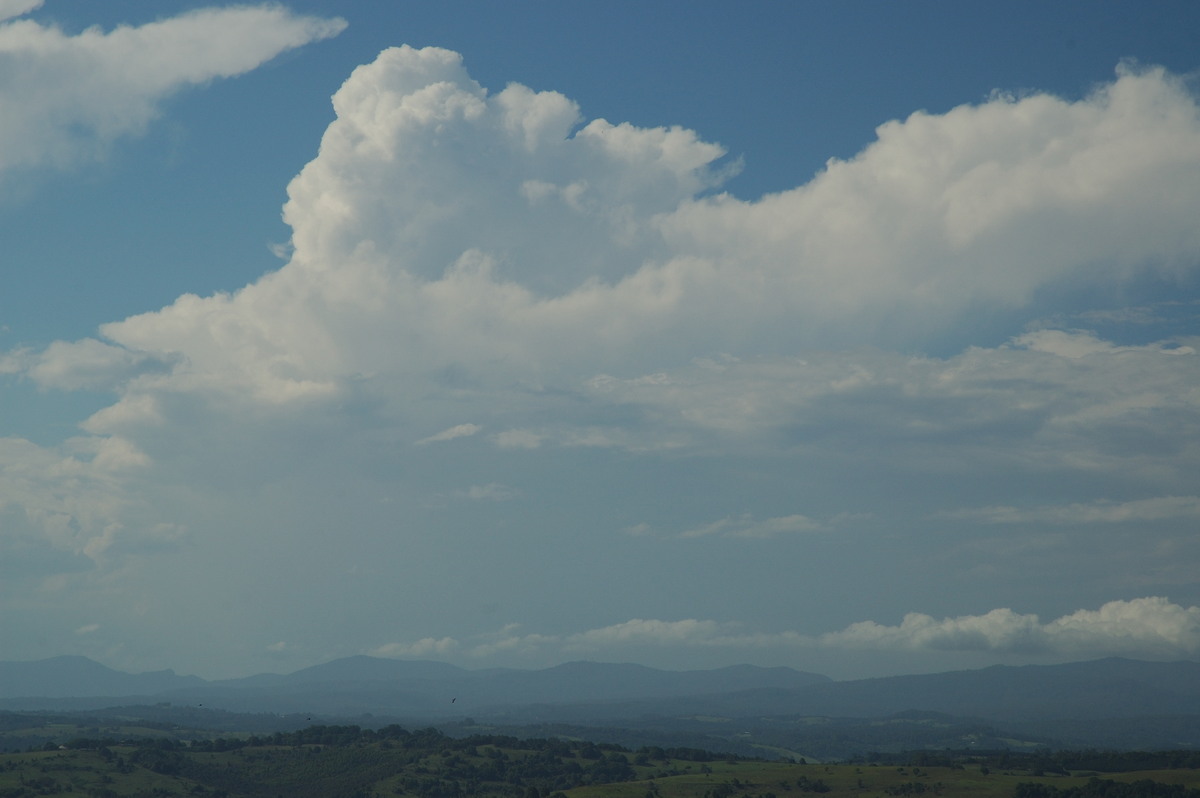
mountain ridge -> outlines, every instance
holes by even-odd
[[[0,697],[27,697],[65,698],[104,695],[132,695],[148,692],[152,694],[167,690],[194,687],[204,683],[198,676],[181,676],[169,669],[132,674],[112,669],[86,657],[74,655],[61,655],[36,661],[0,661]],[[23,688],[23,692],[14,694],[13,685]]]
[[[882,717],[915,710],[1009,722],[1200,715],[1200,662],[1156,662],[1111,658],[1055,665],[993,666],[980,669],[842,681],[785,667],[731,666],[716,669],[669,671],[633,663],[569,662],[540,670],[496,669],[471,670],[432,660],[396,660],[360,655],[330,661],[286,674],[260,674],[246,678],[208,681],[167,670],[130,675],[83,657],[67,656],[24,662],[0,662],[0,707],[66,706],[104,703],[169,702],[237,711],[351,716],[367,714],[438,720],[468,715],[544,722],[550,720],[592,723],[651,717],[715,716],[726,717],[777,716]]]

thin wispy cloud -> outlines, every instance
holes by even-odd
[[[934,517],[943,520],[996,524],[1111,524],[1200,518],[1200,496],[1166,496],[1122,502],[1103,501],[1056,506],[1029,507],[999,506],[941,512]]]
[[[696,538],[717,535],[727,537],[756,538],[768,538],[783,534],[823,531],[826,526],[801,514],[796,514],[758,520],[747,513],[736,517],[727,517],[703,526],[680,533],[680,538]]]
[[[481,426],[470,423],[464,423],[448,428],[423,439],[417,441],[415,445],[426,445],[432,443],[447,441],[465,437],[473,436],[482,430]]]

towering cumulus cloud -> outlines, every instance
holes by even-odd
[[[821,342],[917,345],[929,335],[963,333],[965,310],[1019,307],[1044,286],[1070,282],[1113,285],[1145,273],[1176,273],[1193,267],[1200,243],[1191,212],[1200,200],[1200,124],[1193,99],[1176,80],[1160,71],[1122,69],[1116,82],[1075,104],[1045,96],[1008,99],[883,125],[877,142],[850,162],[835,162],[803,188],[750,202],[723,195],[702,197],[720,183],[722,149],[684,130],[580,122],[578,108],[561,95],[513,85],[493,96],[471,80],[454,52],[402,47],[357,70],[333,99],[338,118],[324,135],[319,156],[291,183],[285,217],[294,229],[292,261],[281,271],[231,296],[183,297],[170,308],[104,327],[105,337],[131,350],[185,356],[173,376],[269,401],[335,391],[352,374],[403,371],[410,379],[456,363],[474,378],[535,381],[562,368],[578,379],[604,371],[671,368],[699,355],[778,353]]]
[[[102,326],[100,338],[10,354],[5,367],[49,388],[112,390],[115,401],[83,422],[84,435],[51,452],[17,441],[0,450],[0,498],[9,513],[26,513],[28,548],[47,540],[46,573],[128,568],[146,583],[199,596],[203,582],[171,566],[138,571],[130,554],[178,550],[245,584],[277,572],[272,587],[310,610],[303,630],[277,629],[248,609],[240,633],[278,651],[304,651],[291,637],[338,631],[363,650],[463,652],[507,621],[549,625],[508,640],[592,648],[671,632],[682,641],[786,641],[811,646],[1051,651],[1053,640],[1102,651],[1103,631],[1170,609],[1194,627],[1194,609],[1161,602],[1108,604],[1100,616],[1066,615],[1048,625],[1008,609],[943,621],[918,615],[803,636],[777,619],[805,591],[850,608],[854,589],[897,593],[944,578],[981,593],[976,606],[1012,606],[1007,585],[1086,555],[1078,598],[1040,588],[1052,607],[1099,606],[1091,577],[1128,597],[1169,591],[1200,558],[1190,537],[1200,452],[1196,339],[1109,340],[1073,316],[1047,321],[1058,300],[1075,314],[1096,298],[1130,297],[1146,316],[1163,312],[1150,289],[1195,278],[1200,259],[1200,113],[1186,83],[1160,69],[1121,66],[1113,80],[1082,99],[996,95],[984,102],[882,124],[872,145],[793,190],[747,201],[720,191],[738,163],[691,131],[586,120],[568,97],[514,84],[492,93],[471,79],[457,53],[399,46],[354,71],[332,99],[336,113],[314,158],[289,185],[284,217],[293,230],[290,260],[277,271],[231,293],[181,296],[170,306]],[[8,22],[2,36],[42,48],[74,46],[87,54],[104,103],[75,105],[75,88],[57,84],[39,107],[70,108],[100,141],[141,124],[171,87],[247,68],[276,51],[337,29],[271,8],[200,13],[149,27],[66,40],[59,32]],[[530,580],[503,578],[566,541],[595,567],[553,588],[586,592],[619,582],[632,587],[565,620],[550,604],[554,566]],[[50,109],[3,122],[30,150],[4,144],[6,164],[59,157],[68,134],[29,135],[55,116]],[[110,49],[133,37],[156,44],[137,51],[153,65],[145,85],[110,88]],[[717,605],[709,587],[735,565],[756,576]],[[351,631],[312,596],[355,607]],[[1100,525],[1079,508],[1137,509]],[[1131,522],[1149,523],[1155,546],[1132,546]],[[197,45],[219,21],[228,50]],[[834,582],[825,563],[841,563],[852,577]],[[287,567],[309,576],[302,591],[283,575]],[[1136,560],[1105,557],[1099,537]]]

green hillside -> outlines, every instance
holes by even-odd
[[[547,798],[743,798],[890,798],[916,796],[947,798],[1200,798],[1200,771],[1193,766],[1131,771],[1134,760],[1093,753],[1088,761],[1096,766],[1110,763],[1123,772],[1101,775],[1099,771],[1068,771],[1060,758],[1013,755],[949,755],[933,765],[859,764],[822,765],[735,758],[693,749],[646,748],[635,751],[583,741],[552,739],[521,740],[492,734],[457,739],[432,729],[409,731],[395,725],[370,731],[353,726],[314,726],[296,732],[185,743],[167,738],[130,740],[76,739],[62,746],[47,744],[44,749],[0,755],[0,797],[77,796],[92,798],[187,796],[223,796],[227,798],[360,798],[364,796],[411,796],[423,798]],[[1195,765],[1195,754],[1183,754],[1174,762]]]

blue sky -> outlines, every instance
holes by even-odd
[[[1163,659],[1200,657],[1199,483],[1200,134],[1194,4],[710,3],[377,3],[327,0],[271,5],[0,0],[0,608],[5,659],[83,654],[128,671],[169,667],[214,678],[294,669],[348,654],[442,659],[466,666],[540,667],[581,658],[689,668],[755,661],[850,677],[1116,655]]]

